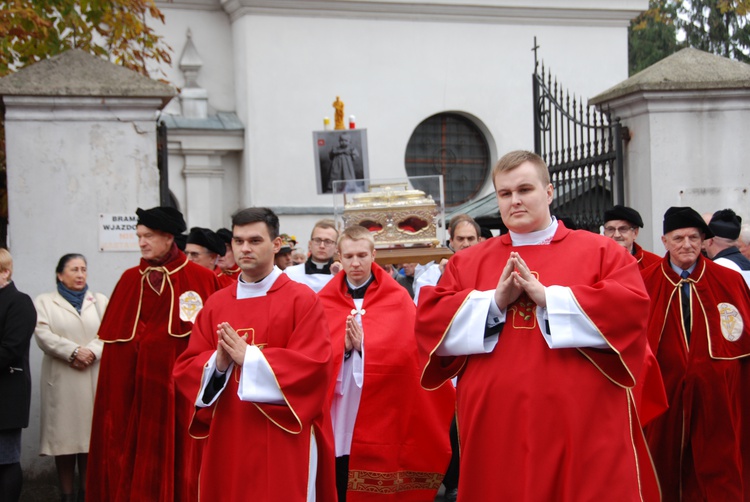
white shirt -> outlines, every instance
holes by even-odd
[[[290,278],[296,282],[304,284],[311,288],[317,293],[334,277],[330,274],[305,274],[305,264],[303,263],[289,267],[287,267],[284,271]]]

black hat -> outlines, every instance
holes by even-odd
[[[621,220],[627,221],[632,224],[643,229],[644,224],[640,215],[635,209],[621,205],[615,205],[614,207],[604,212],[604,221]]]
[[[174,241],[178,248],[180,250],[184,252],[186,247],[187,239],[188,235],[180,233],[182,234],[180,234],[175,235]]]
[[[488,228],[483,226],[480,226],[480,236],[485,239],[488,239],[493,237],[492,231]]]
[[[705,234],[705,238],[710,238],[715,236],[699,213],[690,207],[671,207],[665,212],[663,224],[663,233],[666,234],[674,230],[684,228],[695,227]]]
[[[731,209],[724,209],[715,212],[712,217],[708,225],[715,236],[735,240],[740,236],[742,218]]]
[[[226,246],[224,242],[216,233],[209,229],[198,227],[191,228],[186,243],[199,245],[204,247],[210,251],[218,254],[224,256],[226,252]]]
[[[176,235],[180,234],[186,230],[186,224],[181,212],[174,208],[163,206],[159,206],[146,210],[137,207],[136,213],[138,217],[137,225],[143,225],[153,230],[157,230]]]
[[[233,232],[225,228],[221,228],[216,231],[216,234],[227,244],[231,244],[231,243],[233,236]]]
[[[276,254],[277,255],[281,255],[292,252],[292,250],[291,246],[287,245],[282,245],[279,250]]]

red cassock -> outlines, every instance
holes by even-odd
[[[221,288],[236,284],[240,271],[241,271],[239,267],[233,270],[229,270],[225,271],[218,267],[215,267],[214,272],[219,282]]]
[[[729,501],[747,500],[750,496],[750,471],[746,470],[743,484],[743,468],[750,469],[750,448],[742,448],[743,434],[748,435],[750,423],[748,358],[750,350],[750,293],[740,274],[716,264],[700,256],[695,269],[688,278],[691,288],[691,326],[689,344],[684,331],[679,275],[671,269],[667,255],[661,262],[643,271],[644,280],[652,301],[649,329],[649,342],[661,366],[670,409],[644,428],[653,455],[665,500],[701,501],[706,500]]]
[[[311,441],[314,435],[318,451],[317,501],[336,501],[333,439],[330,418],[323,407],[332,372],[330,337],[321,304],[313,291],[281,274],[265,296],[237,300],[236,288],[226,288],[212,296],[198,317],[189,346],[176,363],[174,374],[178,390],[194,404],[198,398],[204,366],[215,351],[218,343],[216,328],[219,323],[228,322],[241,336],[247,334],[249,343],[261,348],[285,399],[286,405],[240,401],[237,393],[242,368],[235,365],[226,387],[211,407],[197,409],[191,421],[190,432],[194,437],[206,438],[200,474],[200,500],[304,502],[306,498]]]
[[[104,344],[94,410],[86,493],[87,501],[197,501],[197,476],[199,464],[200,443],[189,437],[187,429],[192,403],[175,393],[172,375],[173,363],[187,346],[195,316],[209,296],[219,288],[215,275],[207,269],[188,261],[183,252],[177,252],[176,258],[158,269],[168,271],[159,294],[149,284],[149,264],[142,259],[140,265],[125,272],[115,287],[98,333]]]
[[[634,251],[633,255],[638,263],[639,269],[642,270],[652,265],[661,261],[662,257],[654,253],[644,250],[641,246],[634,242],[633,245]]]
[[[455,409],[455,391],[449,382],[434,391],[424,390],[419,383],[420,373],[416,340],[414,334],[415,307],[407,291],[375,263],[372,269],[374,277],[364,296],[362,322],[364,337],[364,377],[361,397],[353,434],[349,464],[348,502],[369,501],[433,501],[440,485],[451,455],[449,436],[450,423]],[[355,306],[347,291],[345,273],[338,273],[318,295],[323,303],[331,332],[336,376],[341,366],[345,348],[345,321]],[[334,395],[331,385],[329,399]]]
[[[459,252],[451,258],[437,287],[422,289],[417,316],[417,337],[425,367],[421,382],[427,387],[436,386],[457,374],[458,426],[461,449],[459,500],[547,501],[659,500],[659,492],[631,391],[646,356],[648,300],[635,260],[615,241],[584,231],[570,231],[561,222],[550,244],[514,247],[507,234]],[[443,339],[460,307],[472,291],[494,290],[511,251],[517,251],[542,284],[570,287],[576,302],[611,348],[607,349],[579,348],[550,349],[541,334],[535,313],[536,305],[524,294],[508,308],[506,321],[492,353],[443,358],[433,353]]]

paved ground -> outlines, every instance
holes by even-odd
[[[57,487],[56,480],[52,477],[47,477],[43,478],[30,480],[25,479],[20,502],[54,502],[59,500],[59,492]],[[444,502],[443,493],[443,488],[441,487],[434,502]]]

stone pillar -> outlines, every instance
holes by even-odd
[[[590,100],[591,104],[610,109],[613,117],[619,117],[630,133],[630,140],[626,145],[625,166],[626,204],[641,212],[645,225],[637,241],[647,248],[663,256],[664,250],[661,240],[663,215],[669,206],[691,206],[700,213],[714,212],[719,209],[732,208],[745,219],[750,219],[750,177],[745,150],[748,139],[747,125],[750,121],[750,65],[689,48],[668,57]]]
[[[99,240],[100,214],[134,215],[137,207],[149,208],[159,204],[159,175],[157,167],[156,114],[175,93],[171,87],[78,50],[71,50],[56,57],[36,63],[0,80],[0,90],[6,109],[5,119],[9,218],[8,242],[14,261],[14,279],[19,289],[33,297],[55,289],[55,267],[62,254],[77,252],[87,256],[89,289],[109,295],[124,269],[137,265],[140,258],[139,251],[100,252]],[[41,352],[32,341],[31,360],[33,386],[31,422],[23,437],[23,462],[28,477],[47,469],[53,469],[51,460],[39,458],[39,373]]]

